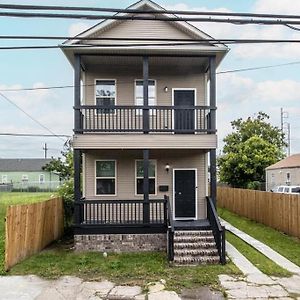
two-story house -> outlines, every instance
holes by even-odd
[[[170,260],[178,264],[225,262],[224,230],[220,225],[215,209],[216,199],[216,68],[229,49],[189,23],[175,20],[176,16],[168,14],[162,7],[149,0],[142,0],[129,7],[126,12],[117,13],[114,19],[105,20],[64,43],[61,48],[74,68],[74,136],[73,140],[75,173],[74,177],[75,191],[75,247],[79,250],[87,249],[102,251],[134,251],[167,250]],[[208,184],[208,165],[210,165],[210,181]],[[82,165],[82,179],[80,172]]]

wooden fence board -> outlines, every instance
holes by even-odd
[[[218,205],[238,214],[246,217],[293,236],[300,238],[300,195],[292,195],[275,193],[232,188],[224,187],[218,187]]]
[[[14,205],[7,208],[5,228],[5,269],[8,270],[14,265],[27,257],[40,251],[53,241],[60,238],[63,233],[63,203],[61,198],[54,198],[43,202],[26,205]]]

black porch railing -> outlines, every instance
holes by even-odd
[[[211,123],[210,113],[216,109],[215,107],[205,106],[118,106],[106,106],[85,105],[73,108],[80,113],[80,121],[79,128],[75,128],[77,132],[98,132],[102,133],[123,132],[139,132],[141,133],[145,131],[156,133],[216,133],[212,128]],[[145,124],[142,117],[147,118],[147,129],[144,128]]]
[[[220,223],[215,207],[211,198],[210,197],[206,197],[207,201],[207,217],[210,223],[215,240],[218,251],[220,257],[220,261],[221,265],[226,263],[225,244],[225,229]]]
[[[168,196],[165,196],[165,198],[167,202],[167,219],[168,233],[167,231],[168,237],[167,235],[168,246],[167,250],[168,254],[168,259],[169,261],[173,261],[174,259],[174,234],[175,230],[173,216],[171,204]]]
[[[148,226],[161,226],[166,228],[167,224],[167,203],[165,199],[154,199],[149,201],[150,211],[150,215],[149,222],[145,222],[143,219],[143,212],[145,203],[141,200],[87,200],[83,199],[75,205],[80,205],[80,213],[79,224],[74,225],[81,225],[85,226],[96,225],[99,227],[109,227],[113,226],[122,227],[147,225]]]

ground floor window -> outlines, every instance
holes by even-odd
[[[96,195],[116,195],[116,161],[114,160],[97,160],[96,163]]]
[[[136,184],[136,195],[140,195],[144,193],[143,185],[144,179],[143,180],[144,175],[143,160],[136,160],[135,168],[135,172],[136,180],[135,178]],[[149,176],[149,194],[156,194],[156,161],[154,160],[149,160],[149,168],[148,172]]]

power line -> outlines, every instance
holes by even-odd
[[[0,50],[30,50],[51,49],[64,49],[80,47],[81,48],[106,48],[127,47],[125,48],[132,47],[143,47],[160,46],[164,47],[171,46],[178,46],[197,45],[206,44],[204,45],[221,44],[225,43],[228,44],[253,44],[258,43],[256,44],[269,43],[300,43],[300,40],[258,40],[240,41],[236,40],[228,41],[220,40],[208,41],[210,40],[194,42],[174,43],[159,43],[153,44],[155,43],[135,44],[94,44],[79,44],[70,46],[62,45],[45,45],[23,46],[8,46],[0,47]]]
[[[300,39],[220,39],[210,38],[204,39],[196,38],[198,39],[176,38],[151,38],[121,37],[83,37],[61,36],[35,36],[5,35],[0,35],[1,40],[5,39],[14,40],[68,40],[72,39],[80,41],[82,40],[85,41],[145,41],[176,42],[186,42],[189,44],[193,42],[207,44],[208,42],[212,44],[217,44],[224,43],[228,44],[259,43],[299,43]],[[102,46],[102,44],[92,45],[86,44],[77,44],[76,46],[84,45],[91,46]],[[63,45],[60,47],[75,47],[73,46]],[[160,43],[156,45],[164,45],[164,43]],[[133,44],[137,46],[141,44]]]
[[[246,68],[237,69],[221,71],[215,73],[218,75],[229,73],[242,72],[256,70],[271,68],[284,66],[300,64],[300,61],[296,61],[292,62],[279,64],[276,64],[263,66]],[[50,86],[46,87],[30,88],[9,89],[4,89],[0,90],[0,92],[10,92],[27,91],[44,90],[59,89],[70,88],[74,88],[74,85],[63,85],[61,86]],[[83,87],[92,87],[96,86],[96,84],[84,84]]]
[[[229,73],[242,72],[256,70],[272,68],[277,67],[286,66],[291,65],[300,64],[300,61],[296,61],[294,62],[279,64],[270,65],[258,67],[252,67],[248,68],[236,69],[224,71],[217,72],[216,74],[224,74]]]
[[[175,22],[173,21],[181,22],[179,21],[198,22],[230,23],[236,25],[258,24],[259,25],[300,25],[300,20],[290,19],[291,20],[277,19],[261,19],[255,19],[235,18],[231,19],[229,18],[197,17],[175,17],[157,16],[135,15],[131,16],[117,15],[104,15],[82,14],[73,14],[41,13],[7,12],[0,12],[0,17],[9,17],[32,18],[50,18],[73,19],[100,20],[139,20],[158,21]],[[269,17],[272,18],[272,16]]]
[[[0,131],[0,136],[5,136],[22,137],[64,137],[68,138],[72,137],[70,135],[58,134],[41,134],[25,133],[1,133]]]
[[[57,137],[65,142],[66,141],[62,138],[58,136],[50,129],[44,125],[36,119],[33,117],[23,109],[19,106],[13,101],[7,97],[2,93],[0,91],[0,96],[10,103],[11,104],[21,111],[32,120],[40,126],[49,132],[53,135],[57,136]]]
[[[224,12],[206,11],[184,10],[166,10],[162,8],[161,10],[152,10],[132,9],[128,8],[124,9],[114,8],[92,7],[82,6],[78,7],[70,6],[53,6],[31,5],[26,5],[4,4],[0,4],[0,8],[4,9],[23,10],[42,10],[65,11],[81,11],[104,12],[124,13],[143,14],[164,14],[187,15],[201,15],[224,16],[244,17],[267,18],[280,18],[295,19],[299,19],[300,17],[299,15],[274,14],[258,13],[244,13]]]

